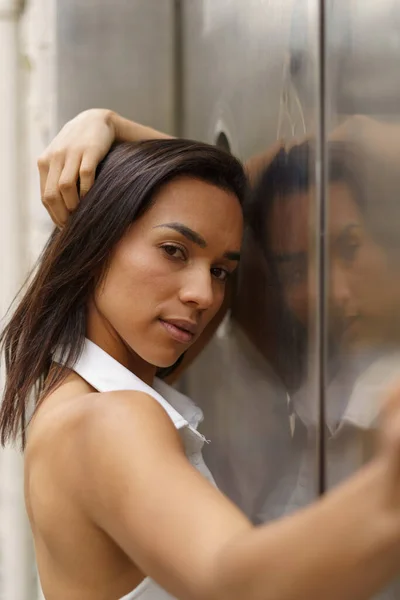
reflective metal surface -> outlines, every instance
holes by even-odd
[[[337,1],[327,2],[330,12],[328,23],[327,40],[334,70],[334,81],[331,72],[330,103],[332,112],[340,114],[370,114],[397,118],[400,93],[400,75],[398,67],[400,48],[400,6],[396,0],[384,0],[379,2],[356,0],[344,3]]]
[[[175,39],[174,0],[115,0],[111,3],[107,0],[56,0],[57,24],[57,67],[57,122],[59,127],[79,112],[88,108],[111,108],[129,118],[152,125],[156,128],[174,133],[175,127],[174,105],[175,101]]]
[[[275,179],[280,177],[282,155],[275,158],[279,148],[305,136],[308,129],[316,131],[316,28],[309,27],[316,12],[313,3],[305,1],[273,3],[259,0],[244,4],[238,1],[183,3],[184,42],[183,97],[185,135],[219,144],[246,159],[260,152],[259,162],[266,174],[250,199],[248,210],[253,216],[245,236],[241,263],[230,313],[214,338],[185,378],[185,390],[205,411],[203,430],[212,443],[205,449],[205,457],[219,485],[247,514],[255,522],[261,522],[288,512],[313,500],[318,491],[317,468],[318,399],[314,387],[316,361],[308,340],[308,332],[315,329],[307,318],[302,321],[291,308],[285,288],[276,267],[281,255],[293,251],[284,245],[293,241],[285,236],[289,217],[272,211],[272,196],[278,192]],[[301,104],[291,72],[298,51],[309,58],[314,69],[307,78],[307,111]],[[300,388],[307,396],[315,430],[310,435],[300,421],[296,425],[293,409],[293,399]],[[304,212],[304,230],[302,234],[306,254],[316,235],[309,236],[307,226],[310,206]],[[305,37],[298,28],[302,22],[307,29]],[[306,163],[306,168],[313,172],[314,163]],[[275,232],[273,253],[271,231]],[[302,268],[307,269],[307,257]],[[293,193],[298,191],[294,181]]]
[[[346,40],[338,20],[327,21],[327,48],[342,59],[342,70],[334,74],[327,72],[328,89],[336,90],[327,103],[330,121],[338,125],[331,133],[327,143],[328,163],[327,184],[328,240],[329,254],[325,270],[329,275],[329,311],[328,334],[331,343],[327,366],[330,374],[326,392],[326,469],[328,490],[368,461],[374,454],[377,442],[376,431],[382,404],[390,389],[399,381],[400,339],[400,207],[398,195],[400,180],[399,164],[400,136],[400,73],[398,67],[400,51],[400,6],[391,0],[378,3],[354,0],[345,7],[335,2],[336,11],[346,11]],[[380,595],[379,599],[394,600],[400,597],[400,583],[396,582]]]
[[[326,95],[319,94],[317,3],[295,2],[278,7],[260,1],[245,7],[231,1],[223,19],[206,3],[187,4],[184,13],[184,114],[185,134],[218,143],[248,159],[254,152],[265,152],[263,177],[251,199],[252,222],[245,236],[244,251],[232,309],[218,333],[185,379],[186,389],[205,411],[204,431],[212,441],[205,454],[220,486],[256,523],[290,511],[310,502],[325,483],[328,489],[350,475],[373,455],[378,414],[387,389],[398,376],[399,264],[398,164],[400,130],[394,126],[400,101],[399,54],[398,10],[394,3],[353,2],[349,4],[326,2]],[[326,452],[323,457],[327,482],[317,481],[316,445],[321,441],[315,379],[321,377],[321,367],[325,370],[324,400]],[[315,179],[318,163],[318,101],[323,103],[328,128],[323,141],[327,162],[326,189]],[[318,346],[315,342],[317,308],[325,300],[326,329],[320,333],[327,345],[324,365],[318,364]],[[326,215],[326,254],[323,265],[317,263],[316,248],[321,232],[318,214],[323,207]],[[271,149],[278,136],[284,138],[286,149],[273,159],[279,146]],[[326,299],[318,297],[322,276],[327,280]],[[397,598],[400,592],[395,586],[381,598]],[[277,12],[274,33],[268,34]],[[268,90],[261,73],[268,73]],[[327,205],[317,206],[322,197]]]
[[[231,150],[245,159],[257,152],[262,152],[279,137],[304,134],[305,125],[301,107],[293,102],[292,115],[287,109],[288,100],[282,96],[289,94],[289,59],[294,5],[301,5],[295,9],[307,18],[307,0],[287,0],[276,2],[265,0],[254,0],[244,3],[239,0],[201,0],[194,2],[183,2],[183,80],[184,132],[186,136],[216,143],[221,132],[226,135]]]

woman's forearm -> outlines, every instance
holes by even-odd
[[[121,142],[131,142],[152,139],[169,139],[173,137],[165,133],[156,130],[150,127],[145,126],[125,118],[118,114],[110,110],[109,114],[109,118],[115,130],[115,140]]]
[[[326,496],[317,504],[303,510],[281,521],[258,528],[226,548],[217,567],[220,580],[218,598],[226,600],[327,600],[367,600],[400,572],[400,509],[391,513],[383,499],[384,479],[384,468],[376,463],[365,468],[350,481]]]
[[[173,137],[165,133],[152,128],[130,120],[110,110],[107,113],[107,117],[115,132],[115,140],[121,142],[132,142],[150,139],[169,139]],[[278,150],[282,147],[282,143],[278,140],[271,148],[259,155],[250,158],[245,165],[246,170],[250,183],[253,183],[262,170],[272,159]]]
[[[400,571],[400,512],[390,515],[382,499],[384,476],[383,467],[377,462],[364,469],[351,480],[312,506],[284,519],[252,531],[229,545],[216,563],[215,585],[209,595],[210,600],[289,600],[366,600],[378,591]],[[118,141],[138,141],[143,139],[166,138],[172,137],[112,113],[110,115]]]

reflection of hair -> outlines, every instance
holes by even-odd
[[[2,443],[17,436],[19,429],[22,425],[23,443],[27,400],[31,392],[35,390],[35,401],[45,391],[52,389],[62,381],[66,373],[66,368],[50,371],[53,349],[59,348],[66,364],[74,364],[82,350],[86,331],[86,306],[88,300],[106,269],[113,249],[132,223],[148,209],[157,190],[174,177],[185,176],[200,179],[233,193],[242,204],[246,187],[245,175],[239,162],[228,153],[206,144],[176,139],[147,141],[137,144],[123,144],[115,146],[99,166],[95,183],[63,230],[53,232],[43,252],[33,279],[0,338],[5,357],[6,383],[3,401],[0,412],[0,431]]]
[[[310,178],[310,145],[306,143],[295,147],[288,151],[281,149],[262,174],[246,207],[247,220],[262,248],[269,256],[269,241],[267,237],[267,222],[272,205],[281,197],[296,193],[307,191],[311,185]]]
[[[344,183],[350,187],[354,199],[364,217],[367,226],[372,235],[388,250],[400,247],[398,220],[400,216],[400,203],[397,198],[400,181],[400,175],[393,167],[376,156],[372,157],[370,152],[358,144],[341,141],[330,141],[328,145],[328,183]],[[269,242],[266,224],[273,203],[288,196],[307,192],[315,185],[314,170],[316,157],[314,145],[308,142],[293,147],[288,151],[281,149],[259,179],[246,212],[251,226],[264,251],[269,255]]]

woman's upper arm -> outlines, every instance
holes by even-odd
[[[102,528],[145,574],[151,577],[179,599],[211,597],[216,560],[223,547],[238,534],[252,527],[245,517],[191,465],[185,455],[179,434],[163,409],[151,398],[136,392],[119,392],[106,395],[114,396],[92,411],[73,444],[79,468],[76,486],[85,510],[97,525]]]

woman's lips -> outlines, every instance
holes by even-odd
[[[160,319],[160,322],[168,333],[169,333],[172,338],[181,343],[188,343],[192,341],[194,337],[194,333],[192,333],[170,322]]]

